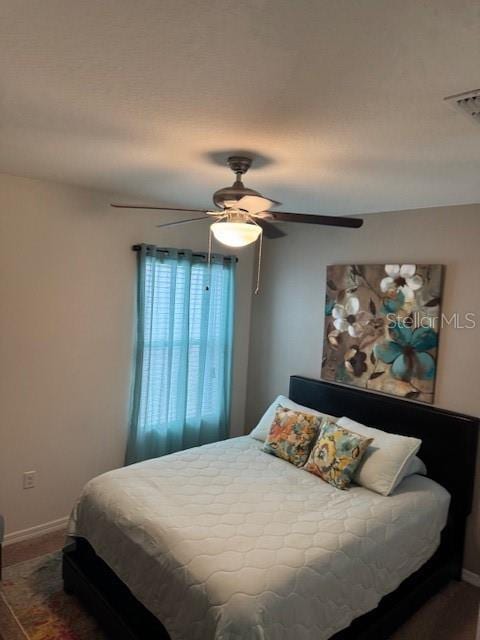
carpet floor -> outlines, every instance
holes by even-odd
[[[63,593],[61,575],[61,549],[64,539],[64,533],[60,532],[30,541],[6,547],[4,555],[5,567],[0,592],[0,640],[107,640],[95,621],[82,607],[77,598]],[[463,582],[453,582],[428,602],[392,636],[390,640],[475,640],[480,602],[480,590]]]

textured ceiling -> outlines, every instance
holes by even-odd
[[[133,198],[180,206],[210,206],[212,191],[231,182],[231,173],[217,163],[231,151],[251,150],[263,157],[262,166],[250,172],[245,183],[284,203],[283,209],[327,213],[356,213],[480,201],[480,128],[442,102],[444,96],[480,87],[480,3],[466,0],[96,0],[2,0],[0,11],[0,172],[54,179],[123,193]]]

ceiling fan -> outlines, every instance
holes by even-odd
[[[354,228],[362,227],[363,222],[361,218],[342,217],[311,214],[270,211],[272,207],[278,207],[281,203],[263,196],[255,190],[245,187],[242,181],[242,175],[246,173],[252,164],[252,159],[244,156],[229,156],[227,163],[236,176],[233,185],[219,189],[213,195],[213,201],[218,210],[165,207],[150,205],[143,205],[112,203],[111,207],[126,208],[151,209],[163,211],[175,211],[183,213],[198,213],[204,215],[156,225],[161,228],[204,220],[215,220],[211,227],[211,232],[218,241],[230,247],[241,247],[254,242],[260,237],[261,242],[263,234],[267,239],[277,239],[287,234],[272,222],[291,222]]]

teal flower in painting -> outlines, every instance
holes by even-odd
[[[414,330],[399,324],[393,324],[389,329],[392,340],[374,347],[374,351],[377,358],[387,364],[391,364],[391,373],[395,378],[405,381],[409,381],[414,378],[425,380],[433,380],[435,372],[435,362],[429,351],[437,346],[438,338],[434,330],[429,327],[421,327]]]
[[[388,315],[390,313],[397,313],[403,306],[405,302],[405,297],[401,291],[397,291],[395,297],[388,297],[384,298],[381,310],[384,315]]]
[[[326,316],[330,316],[332,315],[332,311],[335,305],[335,300],[333,300],[327,295],[326,294],[325,309],[325,314]]]

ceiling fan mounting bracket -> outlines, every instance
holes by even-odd
[[[245,174],[251,166],[252,162],[251,158],[244,156],[231,156],[227,159],[227,163],[231,169],[236,175],[241,174]]]
[[[236,179],[233,185],[221,188],[214,193],[213,198],[214,204],[221,209],[230,207],[243,197],[247,195],[256,196],[261,196],[258,192],[252,189],[245,187],[241,179],[243,174],[247,172],[252,163],[252,159],[246,156],[238,156],[234,155],[227,158],[227,163],[236,176]]]

